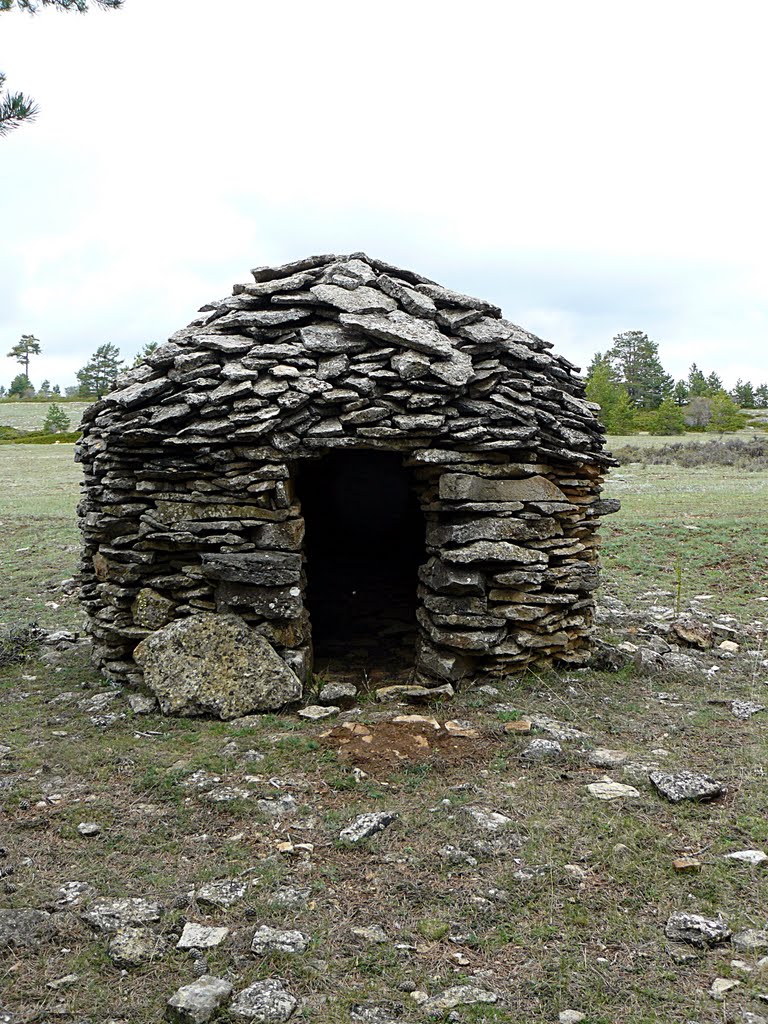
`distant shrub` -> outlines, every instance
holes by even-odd
[[[0,440],[12,440],[22,436],[24,432],[18,429],[8,425],[0,425]]]
[[[629,445],[613,451],[613,455],[623,464],[634,462],[646,465],[673,464],[686,468],[717,465],[730,466],[749,471],[756,471],[768,469],[768,438],[753,438],[746,441],[736,437],[700,443],[678,443],[668,444],[657,447],[641,447],[634,445]]]
[[[71,421],[58,404],[54,402],[49,407],[42,428],[43,432],[47,434],[60,434],[68,432],[71,426]]]

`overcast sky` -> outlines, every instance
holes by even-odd
[[[252,266],[289,261],[312,253],[364,251],[500,304],[508,318],[554,342],[557,351],[583,366],[621,330],[644,330],[657,342],[665,369],[680,378],[694,361],[732,385],[737,378],[768,381],[768,174],[765,124],[767,7],[761,2],[566,0],[391,0],[373,5],[351,0],[127,0],[119,12],[0,14],[0,64],[10,87],[34,96],[40,117],[0,141],[0,381],[7,385],[20,367],[1,356],[26,332],[39,337],[45,355],[32,361],[30,377],[66,386],[98,345],[112,341],[126,357],[187,323],[201,303],[226,295]]]

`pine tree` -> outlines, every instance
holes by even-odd
[[[110,343],[106,343],[98,348],[87,364],[77,372],[76,376],[79,383],[78,392],[79,396],[85,398],[98,398],[114,389],[115,383],[123,365],[118,348]]]
[[[686,405],[689,399],[689,393],[687,383],[682,380],[678,380],[673,389],[671,397],[677,406],[680,407]]]
[[[55,434],[57,433],[66,432],[70,429],[70,420],[58,404],[52,403],[49,407],[43,425],[43,432]]]
[[[740,408],[755,408],[755,395],[753,386],[750,381],[742,381],[740,377],[737,381],[731,394],[733,400]]]
[[[20,341],[7,353],[7,357],[15,360],[24,367],[24,374],[28,379],[29,375],[29,361],[31,355],[38,355],[42,352],[39,340],[32,335],[22,335]]]
[[[658,356],[658,344],[648,338],[646,333],[639,331],[627,331],[614,337],[612,347],[604,357],[611,365],[620,383],[624,385],[631,403],[638,408],[649,409],[657,408],[663,399],[672,392],[674,385],[672,377],[664,371]]]
[[[592,369],[586,385],[587,399],[600,405],[601,409],[600,418],[609,434],[626,434],[632,430],[633,410],[625,388],[615,380],[615,376],[610,365],[602,359],[592,361]]]
[[[0,137],[6,135],[23,122],[33,120],[37,115],[38,109],[32,99],[20,93],[2,94],[5,82],[5,75],[0,72]],[[84,14],[88,9],[88,0],[0,0],[0,14],[17,8],[34,14],[42,7],[50,6],[65,11],[74,10]],[[124,0],[91,0],[96,6],[106,9],[113,9],[121,7]]]
[[[721,379],[717,373],[713,371],[707,376],[706,380],[709,394],[715,394],[723,389],[723,384]]]
[[[732,432],[740,429],[746,424],[746,418],[740,411],[727,393],[721,391],[709,398],[711,406],[711,417],[706,427],[706,431],[719,433]]]
[[[155,341],[146,343],[135,357],[132,366],[136,367],[140,365],[159,347],[159,343]]]
[[[50,398],[52,393],[51,388],[50,382],[46,378],[41,384],[37,392],[37,396],[40,398]]]
[[[762,382],[755,390],[755,407],[763,409],[768,407],[768,384]]]
[[[707,379],[701,370],[697,366],[694,362],[690,368],[688,378],[688,386],[689,398],[695,398],[709,395],[711,393],[708,384]]]
[[[654,421],[651,432],[655,435],[670,435],[684,433],[685,423],[683,413],[671,397],[667,397],[660,404],[654,415]]]
[[[34,393],[34,389],[31,382],[26,374],[20,373],[12,380],[8,393],[9,397],[26,398],[31,397]]]

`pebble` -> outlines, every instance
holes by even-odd
[[[80,835],[86,837],[90,837],[99,835],[101,831],[101,827],[97,823],[91,822],[82,822],[77,825],[77,830]]]

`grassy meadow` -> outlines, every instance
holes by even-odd
[[[255,980],[278,977],[299,1001],[296,1022],[443,1021],[545,1024],[569,1008],[585,1014],[585,1024],[634,1024],[737,1021],[743,1011],[764,1012],[768,975],[758,956],[722,946],[708,952],[665,939],[664,923],[673,909],[724,916],[735,930],[766,927],[765,870],[723,860],[728,851],[767,847],[766,716],[738,720],[723,700],[765,700],[768,671],[758,625],[768,594],[768,470],[747,474],[725,467],[697,470],[637,463],[613,471],[605,495],[622,499],[624,509],[604,523],[604,592],[633,605],[646,590],[668,590],[663,604],[711,593],[710,606],[753,625],[736,629],[741,651],[731,661],[707,650],[702,663],[715,671],[682,677],[582,671],[531,675],[499,684],[497,694],[466,691],[449,704],[394,710],[465,721],[472,735],[439,745],[432,724],[393,724],[366,698],[355,721],[367,723],[372,743],[353,755],[327,723],[311,723],[289,714],[229,723],[139,715],[88,666],[87,650],[49,651],[43,659],[1,669],[0,791],[6,859],[1,861],[0,908],[54,908],[57,933],[38,949],[10,950],[0,963],[0,1004],[23,1022],[57,1019],[98,1024],[148,1024],[162,1019],[166,1000],[180,985],[190,983],[202,961],[174,947],[185,920],[231,928],[224,944],[205,953],[205,968],[241,989]],[[59,585],[75,571],[78,539],[74,519],[79,471],[72,461],[73,445],[0,447],[1,622],[79,628],[79,611]],[[125,970],[109,958],[106,937],[96,934],[78,917],[90,894],[155,898],[166,908],[159,927],[168,945],[151,963]],[[726,783],[727,795],[709,804],[666,802],[647,782],[650,765],[703,771]],[[581,732],[562,739],[562,759],[534,764],[521,757],[530,737],[504,731],[504,724],[539,715]],[[492,991],[499,999],[426,1018],[412,992],[434,994],[467,983]],[[588,761],[594,748],[620,750],[626,759],[609,776],[637,788],[637,797],[602,803],[586,790],[608,772]],[[248,950],[255,926],[263,925],[304,931],[312,939],[307,953],[255,955]],[[354,848],[339,843],[339,830],[368,810],[398,814],[391,827]],[[243,895],[228,908],[211,907],[196,896],[204,882],[227,878],[243,882]],[[494,810],[509,819],[498,831],[483,831],[471,813],[474,806]],[[89,885],[81,901],[62,911],[60,887],[76,879]],[[720,1002],[708,993],[716,977],[739,982]],[[375,924],[384,928],[384,942],[362,939],[353,929]],[[694,856],[699,870],[680,875],[672,860]],[[296,800],[291,812],[277,813],[274,797],[289,794]],[[233,801],[214,799],[222,784],[237,788]],[[98,835],[80,835],[81,822],[97,823]],[[403,729],[400,755],[391,736]]]
[[[0,426],[9,426],[21,430],[30,431],[41,430],[51,404],[58,404],[70,421],[72,430],[78,429],[83,413],[91,403],[87,402],[81,402],[59,401],[58,403],[41,401],[37,402],[14,402],[5,400],[0,402]]]

